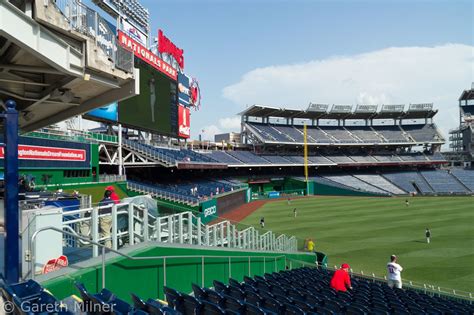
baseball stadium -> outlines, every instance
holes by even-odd
[[[137,0],[0,0],[0,245],[0,314],[423,314],[473,314],[474,270],[474,198],[474,85],[459,86],[459,99],[452,99],[452,110],[459,113],[458,125],[445,135],[438,126],[440,114],[436,103],[337,105],[307,99],[307,106],[251,105],[237,113],[241,129],[215,135],[213,140],[191,139],[191,111],[206,111],[198,79],[184,71],[184,52],[160,28],[155,39],[152,34],[150,10]]]

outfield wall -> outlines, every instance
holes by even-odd
[[[108,258],[106,264],[106,287],[119,297],[130,302],[130,292],[135,293],[143,298],[164,298],[163,289],[165,285],[186,293],[192,292],[191,283],[212,287],[214,279],[226,283],[230,277],[242,282],[244,276],[251,276],[283,270],[290,264],[290,259],[295,260],[291,262],[293,268],[300,266],[297,261],[309,263],[314,263],[315,255],[308,253],[276,253],[208,248],[193,246],[184,246],[142,244],[124,252],[134,257],[155,256],[198,256],[194,258],[167,258],[164,266],[163,259],[147,260],[130,260],[114,254],[115,258]],[[54,274],[41,276],[36,279],[60,300],[78,292],[74,285],[75,280],[84,283],[90,292],[97,292],[101,290],[102,279],[101,256],[59,271]],[[230,269],[228,256],[233,256],[230,260]],[[248,256],[253,256],[249,262]],[[204,255],[204,270],[203,267],[203,257]],[[166,268],[166,280],[164,270]],[[215,256],[210,258],[205,256]]]
[[[348,189],[341,188],[343,187],[338,187],[322,184],[320,183],[310,182],[310,194],[312,191],[312,194],[317,195],[326,195],[349,196],[382,196],[374,193],[352,190]]]

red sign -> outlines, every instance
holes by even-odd
[[[178,128],[178,136],[184,138],[189,138],[190,136],[190,110],[187,108],[179,104],[178,109]]]
[[[199,85],[198,81],[194,78],[193,78],[190,83],[190,89],[189,87],[190,95],[190,103],[193,107],[194,106],[199,109],[200,108],[201,98]]]
[[[120,44],[125,47],[131,49],[134,53],[134,55],[146,62],[158,70],[174,80],[177,80],[177,71],[170,65],[157,56],[147,49],[142,45],[121,31],[118,31],[118,39]]]
[[[55,271],[68,266],[68,259],[66,256],[62,255],[59,258],[51,259],[44,265],[42,273],[45,274]]]
[[[25,160],[41,160],[64,161],[82,161],[82,162],[86,160],[86,151],[81,149],[60,148],[56,147],[33,146],[31,145],[18,145],[18,158]],[[4,148],[0,146],[0,159],[4,159]]]
[[[183,68],[184,70],[184,55],[183,57],[184,50],[179,48],[169,39],[165,36],[164,35],[161,29],[159,29],[158,32],[158,51],[161,53],[167,53],[174,57],[174,58],[182,70]]]

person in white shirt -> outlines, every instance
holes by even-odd
[[[401,289],[402,287],[401,273],[403,269],[400,265],[396,263],[397,261],[397,256],[395,255],[391,255],[390,259],[391,261],[387,264],[388,278],[388,286],[391,288],[395,287],[396,288]]]

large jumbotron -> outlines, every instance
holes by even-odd
[[[150,10],[137,1],[0,0],[0,103],[4,110],[0,117],[0,314],[453,314],[473,314],[473,212],[470,206],[474,191],[474,171],[472,167],[472,89],[463,91],[460,100],[460,124],[446,140],[437,125],[439,114],[435,104],[334,105],[311,103],[304,110],[254,104],[239,113],[241,128],[234,133],[217,135],[215,141],[191,139],[191,110],[201,110],[201,92],[198,80],[185,73],[184,51],[159,30],[153,38]],[[402,275],[403,289],[387,286],[387,261],[393,253],[404,268]],[[352,279],[351,290],[339,293],[329,282],[341,264]],[[442,152],[448,139],[454,152]]]

